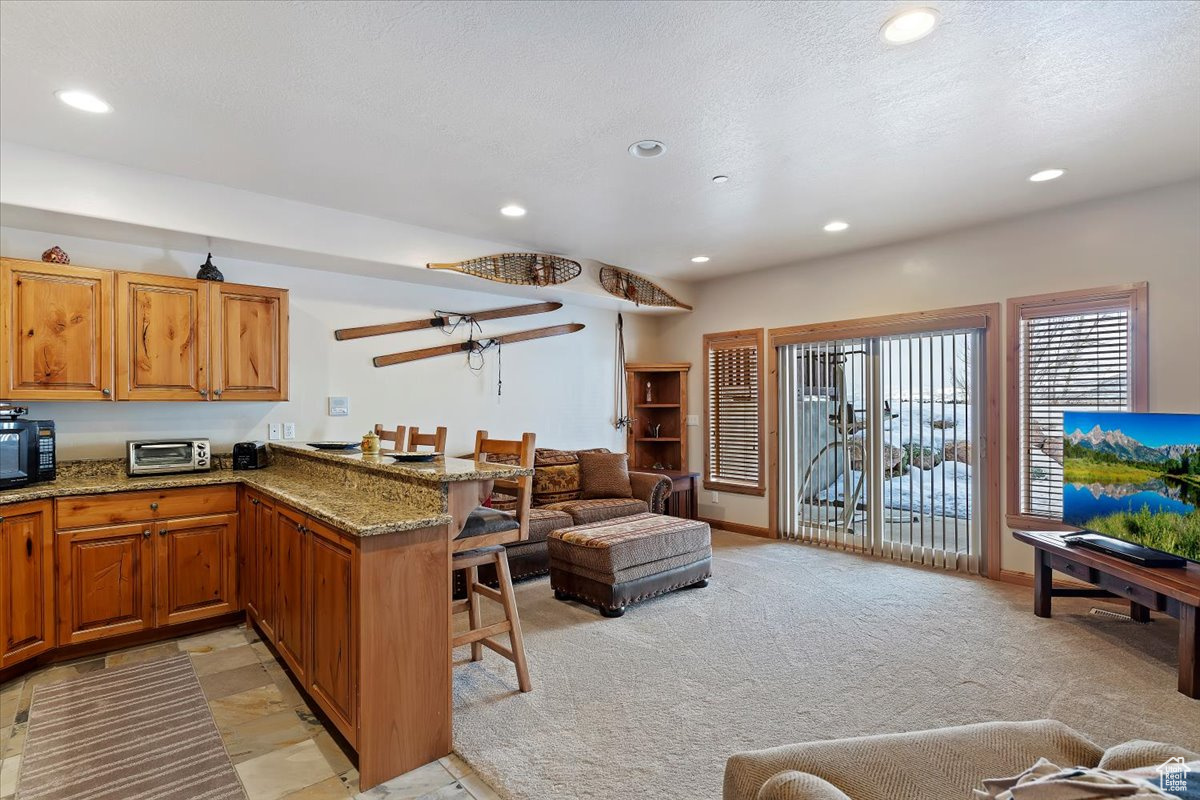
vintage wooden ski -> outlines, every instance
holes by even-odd
[[[584,329],[585,324],[572,323],[507,334],[483,339],[467,341],[375,357],[372,361],[376,367],[380,367],[440,356],[485,349],[497,344],[506,344],[568,334]]]
[[[422,329],[445,327],[454,317],[469,317],[477,321],[484,321],[550,312],[562,308],[562,303],[554,302],[538,303],[467,314],[448,314],[420,320],[346,328],[335,330],[335,339],[340,340],[348,340]]]

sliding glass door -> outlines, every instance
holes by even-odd
[[[980,547],[980,397],[980,330],[968,329],[785,344],[777,349],[779,413],[778,523],[781,536],[956,569],[978,571]]]

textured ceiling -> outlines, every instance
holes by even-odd
[[[885,46],[877,31],[902,2],[575,3],[0,2],[0,138],[457,233],[608,262],[682,280],[780,264],[1200,175],[1200,4],[1196,2],[926,2],[942,13],[942,24],[927,38],[906,47]],[[116,113],[92,117],[59,105],[52,92],[65,87],[86,87],[112,102]],[[667,155],[655,160],[633,160],[625,147],[647,136],[667,142]],[[1030,185],[1025,176],[1045,166],[1067,167],[1066,179]],[[834,217],[849,220],[852,229],[836,237],[820,231]],[[513,220],[496,212],[511,201],[528,207],[529,216]],[[701,252],[713,258],[703,266],[688,261]],[[732,176],[724,186],[709,182],[715,173]]]

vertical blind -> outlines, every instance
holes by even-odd
[[[718,335],[707,339],[707,482],[758,490],[763,487],[763,468],[761,446],[761,337],[759,332],[747,334],[731,334],[727,339]]]
[[[1128,307],[1086,312],[1036,316],[1020,320],[1020,486],[1022,514],[1061,520],[1063,477],[1063,412],[1069,410],[1092,411],[1128,411],[1131,406],[1131,315]]]

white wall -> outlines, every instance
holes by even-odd
[[[769,328],[998,301],[1017,296],[1148,280],[1150,296],[1150,409],[1162,412],[1200,412],[1200,180],[1184,183],[831,258],[716,280],[701,285],[694,299],[695,313],[660,320],[655,357],[692,362],[690,396],[702,399],[701,347],[703,333],[758,327]],[[706,516],[762,527],[768,524],[768,499],[722,493],[716,506],[703,491],[699,510]],[[1001,567],[1031,573],[1030,550],[1004,534]],[[700,435],[692,436],[690,457],[692,469],[701,469],[704,450]]]
[[[488,353],[484,370],[475,375],[459,354],[377,369],[370,363],[374,355],[462,341],[464,332],[449,336],[432,329],[338,343],[332,336],[335,328],[427,317],[432,309],[478,311],[543,299],[533,290],[527,300],[477,291],[463,291],[279,265],[227,259],[216,253],[213,260],[231,281],[290,289],[291,333],[290,343],[291,399],[287,403],[195,402],[30,403],[30,417],[56,420],[60,458],[119,456],[125,439],[185,435],[208,436],[221,450],[244,439],[267,439],[267,422],[296,422],[298,441],[332,438],[356,439],[375,423],[449,427],[449,452],[470,452],[477,428],[486,428],[496,437],[517,438],[524,431],[536,431],[539,445],[566,448],[602,446],[623,451],[624,439],[612,428],[614,379],[613,370],[615,311],[568,305],[555,312],[485,324],[486,336],[571,322],[585,323],[585,330],[569,335],[503,347],[503,395],[497,398],[498,360],[495,350]],[[193,277],[205,255],[11,228],[0,228],[0,256],[37,260],[53,243],[65,248],[74,264]],[[625,334],[630,360],[636,358],[647,318],[626,313]],[[326,416],[328,395],[349,395],[352,413],[346,419]],[[481,284],[464,276],[464,283]]]

